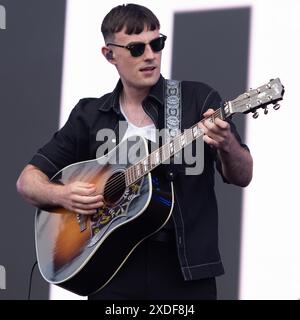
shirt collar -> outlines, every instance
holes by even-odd
[[[112,109],[117,113],[120,114],[119,97],[120,94],[123,88],[123,86],[121,81],[120,78],[115,88],[107,97],[101,104],[98,109],[102,111],[108,111]],[[161,74],[159,79],[155,85],[151,87],[150,92],[146,99],[151,98],[152,98],[158,102],[160,106],[163,106],[164,97],[164,82],[165,80]]]
[[[164,86],[165,80],[161,74],[160,77],[156,84],[150,89],[150,93],[149,93],[148,97],[150,97],[154,99],[158,102],[160,106],[163,106],[164,102]]]
[[[122,90],[123,86],[121,81],[120,78],[115,88],[111,93],[107,95],[106,99],[103,101],[101,101],[101,103],[98,109],[98,110],[103,111],[108,111],[112,109],[118,113],[119,114],[120,113],[119,100],[119,96]]]

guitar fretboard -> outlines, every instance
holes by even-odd
[[[199,127],[199,123],[203,122],[207,120],[214,122],[216,118],[224,119],[221,108],[219,108],[209,117],[202,120],[194,125],[190,128],[184,130],[184,132],[178,135],[171,140],[166,143],[162,146],[154,151],[143,159],[139,161],[135,164],[129,167],[125,172],[125,176],[126,186],[129,186],[137,181],[145,175],[152,171],[152,170],[172,157],[179,152],[185,147],[190,144],[196,139],[202,136],[203,134],[202,130]]]

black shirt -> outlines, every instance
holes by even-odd
[[[175,198],[175,202],[171,221],[166,228],[175,228],[178,255],[184,279],[189,280],[216,276],[224,273],[218,247],[218,216],[217,203],[214,188],[214,182],[215,164],[222,175],[220,164],[214,149],[205,144],[204,151],[204,169],[201,175],[185,175],[186,164],[172,164],[167,167],[175,173],[173,178]],[[58,131],[54,135],[50,141],[37,152],[29,163],[36,166],[50,178],[58,171],[70,164],[99,157],[97,150],[105,141],[98,141],[97,134],[101,129],[106,128],[112,129],[116,134],[116,141],[110,137],[106,137],[112,145],[117,144],[123,138],[118,136],[119,120],[125,120],[120,110],[119,101],[119,95],[122,89],[122,84],[120,80],[114,91],[99,98],[89,98],[81,99],[72,111],[66,124]],[[218,93],[208,85],[198,82],[182,81],[181,85],[182,105],[182,129],[189,128],[201,119],[204,112],[209,108],[220,108],[221,99]],[[145,111],[152,119],[157,128],[162,129],[164,122],[164,78],[161,76],[158,82],[151,89],[150,93],[145,99],[142,104]],[[244,147],[233,123],[228,121],[234,134],[239,142]]]

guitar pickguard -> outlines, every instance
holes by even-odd
[[[127,220],[129,216],[128,212],[130,204],[134,199],[140,195],[141,189],[144,181],[144,177],[128,187],[127,187],[122,197],[115,206],[104,206],[98,209],[98,212],[92,216],[91,221],[90,227],[91,237],[88,247],[94,246],[107,232],[111,227],[121,223]]]

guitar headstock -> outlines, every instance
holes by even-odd
[[[269,104],[274,104],[273,109],[277,110],[281,107],[277,102],[283,99],[284,92],[284,88],[281,83],[279,78],[270,80],[267,84],[261,86],[256,89],[251,89],[239,96],[235,99],[231,101],[226,102],[224,106],[224,113],[226,118],[236,113],[247,113],[252,112],[254,113],[253,117],[256,118],[258,117],[257,109],[262,108],[264,109],[264,113],[267,114],[268,110],[267,108]]]

